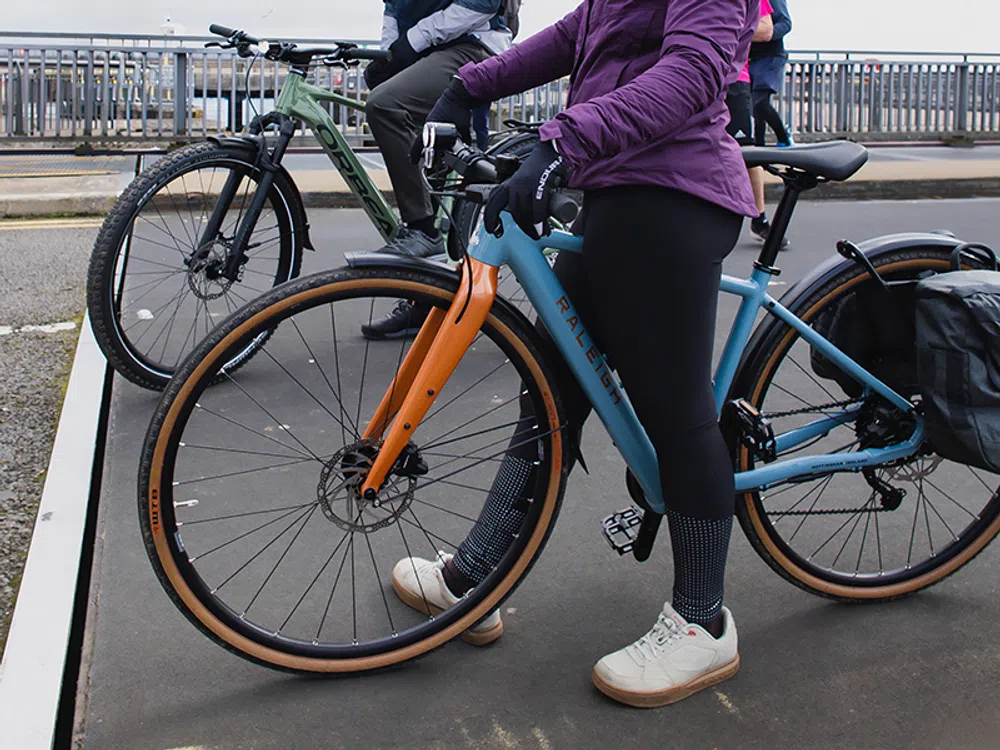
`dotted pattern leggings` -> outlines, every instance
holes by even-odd
[[[718,613],[734,504],[733,468],[718,425],[711,384],[717,301],[722,262],[736,244],[742,224],[741,216],[685,193],[656,187],[624,186],[587,192],[584,213],[574,229],[584,237],[583,253],[561,253],[554,268],[588,330],[618,373],[638,416],[656,448],[675,557],[675,606],[683,617],[702,623]],[[480,519],[456,555],[454,564],[475,583],[498,562],[510,538],[503,535],[523,519],[523,496],[531,491],[524,463],[537,460],[536,447],[523,438],[534,423],[530,404],[525,403],[515,436]],[[568,415],[572,439],[577,439],[592,407],[566,366],[561,366],[556,376]],[[547,345],[555,347],[541,323],[536,324]]]

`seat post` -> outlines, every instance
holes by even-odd
[[[771,229],[762,249],[757,262],[757,266],[766,269],[773,268],[781,246],[782,241],[786,234],[794,211],[801,194],[817,185],[818,181],[814,175],[796,172],[786,172],[781,176],[785,185],[785,190],[771,222]]]

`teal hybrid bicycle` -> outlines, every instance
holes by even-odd
[[[665,509],[654,451],[616,376],[580,322],[542,251],[580,252],[581,238],[559,231],[533,242],[507,216],[501,238],[478,228],[459,271],[436,263],[371,254],[351,257],[350,266],[283,284],[239,310],[196,348],[163,394],[146,437],[140,472],[139,511],[147,553],[167,594],[193,624],[222,646],[259,664],[299,672],[349,672],[384,667],[427,653],[470,628],[506,600],[537,560],[557,518],[573,449],[551,361],[529,320],[496,292],[499,269],[509,264],[627,463],[627,487],[638,506],[612,515],[602,527],[615,550],[647,559]],[[905,382],[885,382],[824,337],[825,320],[856,294],[905,290],[928,275],[947,271],[959,240],[943,234],[895,235],[856,246],[849,243],[776,300],[768,291],[780,245],[799,195],[826,180],[846,180],[868,159],[864,148],[847,142],[790,149],[751,149],[746,162],[780,174],[786,186],[769,238],[747,279],[724,276],[721,290],[741,301],[714,379],[715,397],[736,472],[736,513],[756,552],[786,580],[816,595],[846,601],[890,600],[924,589],[966,565],[1000,530],[1000,477],[940,458],[926,442],[918,396]],[[448,611],[407,606],[389,589],[393,566],[405,558],[455,551],[475,523],[526,399],[536,418],[515,442],[537,446],[537,461],[523,521],[507,540],[504,556],[486,579]],[[492,160],[456,141],[453,129],[437,126],[427,129],[438,165],[465,175],[467,199],[482,202],[499,178]],[[412,341],[369,342],[357,335],[357,327],[405,296],[432,310]],[[227,363],[265,333],[272,337],[260,356],[234,378]],[[566,220],[574,213],[565,196],[557,194],[551,210]]]
[[[382,58],[388,53],[341,42],[330,48],[302,48],[287,42],[271,42],[261,56],[290,66],[272,112],[255,117],[244,134],[215,137],[171,152],[140,173],[115,203],[96,238],[88,274],[87,301],[96,339],[114,369],[134,383],[150,389],[163,389],[179,364],[218,323],[267,289],[299,276],[305,249],[313,249],[304,201],[283,162],[295,131],[308,126],[384,241],[394,238],[400,226],[396,215],[337,126],[336,119],[364,112],[365,102],[307,82],[310,70],[318,65],[349,68],[354,76],[359,62]],[[439,203],[439,220],[450,256],[458,259],[476,221],[478,206],[445,196]],[[490,153],[525,154],[538,141],[534,126],[510,120],[507,129],[495,135]],[[210,31],[226,40],[213,45],[236,50],[238,56],[256,59],[261,42],[246,33],[213,24]],[[228,365],[231,372],[254,357],[268,337],[266,331],[233,356]],[[523,300],[521,292],[508,282],[504,290],[508,297]]]

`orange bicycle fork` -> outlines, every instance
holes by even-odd
[[[437,307],[432,309],[366,429],[363,438],[377,440],[384,437],[377,456],[361,489],[361,494],[367,501],[377,500],[378,493],[403,450],[479,332],[495,300],[498,280],[498,268],[470,258],[463,266],[460,288],[447,312]]]

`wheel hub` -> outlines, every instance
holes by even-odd
[[[208,301],[219,298],[226,294],[233,285],[233,281],[222,276],[222,271],[225,266],[229,249],[223,241],[215,241],[198,249],[191,257],[187,258],[185,262],[188,267],[187,278],[188,286],[197,298]]]
[[[317,491],[317,499],[324,514],[329,521],[345,531],[369,534],[397,522],[412,504],[416,482],[413,472],[394,471],[375,499],[366,499],[360,491],[379,452],[379,444],[375,440],[363,439],[340,450],[327,461],[321,471]],[[412,455],[416,449],[409,448],[406,455]]]

